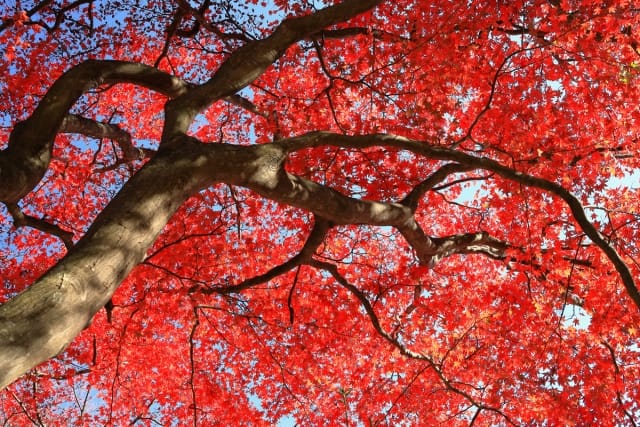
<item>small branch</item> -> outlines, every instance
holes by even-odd
[[[445,180],[450,175],[456,173],[469,171],[475,168],[455,163],[451,163],[443,166],[427,178],[412,189],[411,191],[400,203],[410,208],[414,212],[416,211],[419,201],[426,192],[434,188],[438,184]]]
[[[53,2],[53,0],[44,0],[34,5],[35,6],[26,12],[26,17],[30,18],[44,8]],[[12,18],[8,18],[0,23],[0,33],[15,24],[16,20]]]
[[[167,33],[166,35],[164,44],[161,52],[154,63],[154,67],[158,67],[163,59],[166,58],[170,47],[171,41],[175,34],[185,15],[185,13],[183,9],[179,7],[174,16],[171,23],[167,29]]]
[[[522,26],[514,23],[512,28],[499,27],[493,27],[492,30],[496,31],[501,32],[508,35],[513,36],[529,35],[535,38],[544,43],[549,43],[549,41],[545,39],[548,33],[544,31]]]
[[[620,370],[613,347],[604,339],[601,342],[607,349],[611,357],[614,368],[614,377],[617,378],[620,374]],[[630,420],[631,425],[635,427],[638,425],[635,420],[633,415],[626,409],[622,397],[620,390],[616,390],[616,399],[626,417]]]
[[[196,398],[197,392],[196,394],[195,379],[196,378],[195,371],[195,337],[196,331],[200,323],[198,312],[198,307],[193,307],[194,315],[195,319],[191,330],[189,336],[189,350],[190,370],[190,374],[189,383],[191,394],[192,399],[193,415],[193,423],[194,427],[197,427],[198,410]]]
[[[340,273],[335,265],[330,263],[313,259],[307,263],[311,266],[323,270],[331,274],[335,281],[349,291],[359,300],[377,333],[401,352],[401,354],[414,359],[432,362],[430,358],[424,355],[412,351],[406,348],[402,345],[392,336],[384,330],[371,304],[363,292],[353,285],[343,276]]]
[[[237,293],[260,284],[264,283],[288,272],[296,267],[309,262],[316,250],[322,243],[326,234],[332,225],[329,221],[316,217],[315,224],[301,251],[296,255],[287,261],[279,265],[260,275],[245,280],[235,285],[227,286],[218,286],[211,288],[203,288],[200,286],[194,286],[189,289],[189,293],[198,292],[205,294],[218,294],[225,295],[233,293]]]
[[[176,0],[183,14],[187,16],[192,16],[196,21],[192,27],[188,29],[177,28],[175,31],[175,35],[188,38],[193,37],[197,34],[201,27],[209,31],[214,34],[223,41],[236,40],[247,43],[253,40],[245,34],[241,33],[227,33],[222,31],[213,23],[206,19],[204,15],[210,4],[210,0],[205,0],[198,9],[193,8],[187,0]]]
[[[289,310],[290,325],[291,323],[293,326],[294,320],[294,311],[292,303],[293,296],[298,279],[300,270],[300,266],[297,267],[295,278],[294,276],[294,281],[289,293],[287,301],[287,305]]]
[[[349,291],[357,298],[362,305],[374,328],[378,334],[393,346],[398,349],[401,354],[410,358],[427,362],[436,373],[448,390],[461,396],[468,400],[471,404],[482,410],[490,411],[500,415],[511,425],[516,425],[503,411],[497,408],[477,402],[474,397],[468,393],[453,386],[452,382],[443,373],[441,367],[430,357],[423,354],[412,351],[405,346],[395,337],[384,330],[371,304],[366,296],[363,292],[341,275],[337,268],[334,264],[316,260],[311,260],[309,264],[314,267],[329,272],[336,282]]]
[[[459,179],[453,180],[444,184],[435,186],[431,189],[435,191],[440,191],[450,187],[456,185],[469,182],[478,181],[485,181],[493,177],[494,173],[482,176],[477,176],[467,177]]]
[[[252,113],[267,119],[271,118],[269,114],[262,111],[254,104],[249,100],[237,94],[233,94],[225,98],[225,100]]]
[[[56,11],[51,11],[55,16],[55,21],[51,26],[42,20],[35,21],[30,19],[26,21],[23,21],[24,25],[35,25],[40,26],[45,29],[48,33],[52,33],[63,23],[66,18],[66,13],[72,11],[85,4],[89,4],[89,18],[90,22],[89,31],[93,31],[92,23],[91,8],[94,0],[77,0]],[[26,17],[31,18],[43,9],[53,3],[53,0],[43,0],[25,13]],[[16,23],[16,20],[12,18],[8,18],[0,23],[0,33]]]
[[[19,228],[25,226],[37,229],[45,233],[54,235],[60,239],[68,250],[74,246],[73,239],[73,233],[65,230],[56,225],[39,218],[34,217],[24,213],[17,204],[6,203],[7,208],[13,219],[14,225]]]
[[[106,138],[115,141],[123,152],[125,161],[133,160],[137,160],[143,157],[144,153],[139,149],[133,146],[131,135],[120,127],[114,124],[101,122],[77,115],[69,114],[64,119],[59,131],[61,133],[72,133],[81,134],[90,137],[100,139]]]

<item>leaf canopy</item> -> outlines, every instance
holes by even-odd
[[[640,9],[631,1],[524,0],[504,2],[442,0],[346,1],[27,0],[0,4],[0,274],[0,299],[7,311],[18,294],[74,265],[97,277],[112,268],[115,285],[97,284],[96,299],[78,283],[91,323],[61,352],[0,391],[0,418],[7,425],[324,425],[638,425],[640,421],[640,297],[638,293],[640,225],[638,171],[640,160]],[[134,216],[138,234],[107,235],[106,227]],[[73,261],[90,251],[97,264]],[[163,222],[152,215],[173,204]],[[0,361],[10,361],[0,347]]]

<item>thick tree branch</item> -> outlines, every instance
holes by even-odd
[[[438,260],[455,253],[483,253],[494,258],[502,258],[506,244],[483,233],[474,233],[456,236],[442,237],[437,242],[425,233],[414,217],[414,211],[409,207],[399,203],[388,203],[352,198],[324,185],[286,172],[283,165],[285,155],[280,142],[250,147],[236,147],[237,155],[245,154],[243,173],[229,178],[228,183],[246,187],[272,200],[304,209],[335,224],[359,224],[377,226],[393,226],[400,232],[414,250],[423,264],[433,266]],[[218,145],[208,144],[198,146],[200,152],[209,159],[209,170],[215,170],[215,165],[219,162]],[[427,179],[427,184],[444,179],[446,174],[467,168],[459,165],[454,165],[437,172],[431,179]],[[292,140],[285,140],[285,145]]]
[[[433,237],[432,240],[437,244],[438,248],[437,259],[432,260],[432,264],[443,258],[455,254],[474,254],[472,253],[482,254],[497,259],[504,259],[505,255],[505,250],[510,246],[503,241],[491,236],[486,232],[481,232],[460,234],[442,237]]]
[[[120,283],[143,258],[146,252],[175,211],[191,195],[205,185],[200,175],[192,173],[194,160],[181,153],[163,151],[159,153],[133,176],[98,217],[87,232],[60,262],[26,290],[0,306],[0,388],[4,387],[29,369],[61,352],[90,322],[95,313],[107,303]]]
[[[382,0],[347,0],[308,15],[283,21],[270,36],[263,39],[252,41],[233,52],[229,58],[223,63],[210,80],[166,104],[165,112],[166,122],[162,141],[170,141],[174,136],[186,133],[196,115],[205,108],[221,98],[232,95],[255,80],[294,43],[335,24],[346,21],[372,8]]]
[[[61,76],[52,86],[29,118],[15,125],[10,137],[7,149],[0,151],[0,201],[7,203],[15,203],[31,191],[43,177],[49,165],[54,140],[68,115],[69,110],[77,100],[81,96],[88,90],[103,84],[132,83],[145,87],[171,97],[178,96],[186,92],[189,84],[177,78],[151,67],[142,64],[118,61],[110,61],[88,60],[74,67]]]
[[[352,198],[324,185],[285,172],[283,166],[284,155],[278,142],[257,147],[253,150],[259,157],[253,161],[247,161],[252,167],[246,168],[244,178],[233,183],[249,188],[270,199],[307,210],[336,224],[358,224],[395,227],[403,236],[414,250],[423,264],[433,266],[438,260],[455,253],[482,253],[501,260],[508,245],[484,233],[474,233],[436,238],[432,238],[425,233],[414,217],[415,208],[398,203],[388,203]],[[414,203],[414,199],[430,185],[435,185],[451,173],[471,169],[466,166],[453,164],[442,168],[425,181],[409,198],[408,204]],[[209,150],[212,145],[204,145],[202,150]]]
[[[572,213],[575,220],[589,238],[605,253],[616,269],[628,294],[636,306],[640,309],[640,293],[629,268],[615,249],[588,219],[581,203],[569,190],[554,182],[527,174],[506,166],[492,159],[484,157],[478,157],[453,149],[432,145],[428,142],[413,140],[399,136],[387,134],[378,134],[355,136],[342,135],[329,132],[313,132],[304,135],[278,141],[278,145],[287,153],[307,148],[327,145],[348,148],[364,148],[382,146],[393,147],[413,152],[435,160],[453,161],[465,166],[490,171],[502,177],[519,183],[523,185],[540,189],[557,196],[564,200]]]
[[[430,265],[433,255],[437,254],[437,247],[424,232],[416,221],[411,210],[406,206],[396,203],[386,203],[352,198],[344,195],[333,189],[310,180],[287,173],[283,170],[281,153],[276,150],[272,153],[266,151],[278,147],[271,145],[256,149],[264,152],[261,156],[264,160],[251,163],[256,166],[254,170],[248,170],[244,179],[234,183],[249,188],[270,199],[307,210],[336,224],[362,224],[378,226],[392,226],[398,229],[409,243],[416,251],[422,262]],[[269,163],[269,159],[274,159],[274,163]]]
[[[380,29],[364,27],[350,27],[348,28],[343,28],[331,30],[324,30],[312,36],[315,39],[321,40],[322,39],[341,39],[354,37],[360,35],[371,35],[376,39],[394,42],[407,41],[411,40],[409,38],[394,34]]]

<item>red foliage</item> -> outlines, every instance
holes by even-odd
[[[511,245],[507,258],[498,260],[479,254],[455,254],[429,268],[418,263],[411,248],[394,228],[351,225],[333,227],[313,259],[336,266],[336,274],[305,264],[269,281],[229,296],[202,291],[208,287],[240,283],[290,259],[300,251],[315,221],[310,213],[264,199],[249,190],[221,184],[200,192],[178,211],[141,263],[117,290],[109,320],[103,310],[65,352],[0,393],[0,419],[11,425],[273,425],[288,416],[301,425],[637,425],[640,421],[640,312],[626,293],[611,263],[586,235],[560,197],[480,170],[454,175],[422,196],[415,217],[428,235],[441,236],[483,230]],[[249,145],[323,129],[345,134],[392,133],[495,160],[507,167],[560,184],[579,198],[589,217],[639,278],[640,235],[637,174],[640,158],[640,12],[633,2],[557,0],[494,2],[395,0],[296,44],[241,93],[260,113],[231,102],[219,101],[197,118],[192,134],[204,141]],[[148,63],[196,84],[206,80],[233,51],[250,39],[266,37],[284,17],[311,13],[309,1],[240,2],[211,0],[198,16],[198,0],[173,33],[166,36],[182,1],[161,0],[62,2],[19,2],[0,5],[0,149],[14,123],[27,117],[60,73],[87,58],[113,58]],[[144,163],[144,159],[112,167],[123,154],[115,142],[60,134],[47,176],[21,203],[23,210],[81,236],[126,180]],[[291,153],[286,170],[358,198],[396,203],[443,163],[389,147],[354,149],[319,147]],[[162,127],[164,98],[130,85],[98,88],[80,99],[73,111],[128,129],[137,147],[156,150]],[[64,256],[65,248],[56,238],[31,228],[14,228],[8,211],[0,210],[0,301],[11,298]]]

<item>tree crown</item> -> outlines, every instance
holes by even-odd
[[[301,424],[390,425],[546,425],[637,425],[640,421],[639,393],[638,190],[640,71],[640,10],[630,2],[553,0],[498,2],[381,0],[235,2],[226,0],[38,1],[0,5],[0,150],[0,277],[0,387],[0,417],[12,425],[85,423],[225,425],[241,419],[254,426],[294,420]]]

